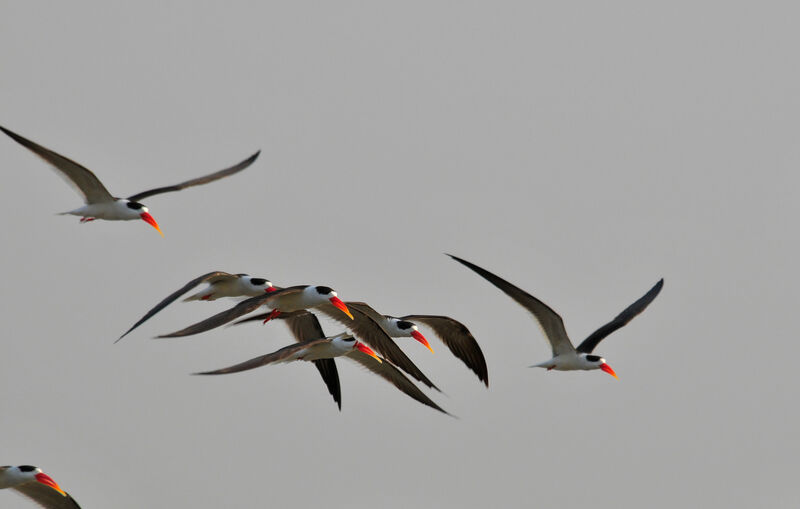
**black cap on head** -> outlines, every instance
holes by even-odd
[[[129,201],[128,203],[127,201],[127,207],[132,209],[134,210],[138,210],[144,207],[143,205],[137,202],[133,201]]]
[[[329,294],[333,292],[333,289],[329,287],[325,286],[316,286],[316,291],[320,294],[324,295]]]

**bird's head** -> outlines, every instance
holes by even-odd
[[[40,468],[29,465],[19,465],[21,466],[10,467],[6,467],[6,473],[11,479],[14,484],[21,484],[27,482],[37,482],[45,485],[59,492],[63,496],[67,495],[52,478],[46,474],[44,474]]]
[[[616,374],[612,368],[607,364],[605,359],[599,356],[590,354],[583,354],[584,360],[591,366],[590,369],[600,369],[605,372],[617,378],[618,378]]]
[[[334,306],[343,312],[352,320],[353,316],[342,300],[338,298],[337,293],[332,288],[325,286],[309,286],[305,291],[309,293],[312,299],[319,302],[321,304],[326,302],[330,302]]]
[[[358,341],[350,334],[345,333],[337,336],[332,340],[333,344],[339,348],[353,351],[358,350],[376,359],[380,364],[382,361],[373,350],[364,344]]]
[[[401,337],[411,337],[424,345],[433,353],[433,350],[428,341],[418,329],[417,325],[409,321],[389,317],[389,320],[399,332]]]
[[[242,275],[242,279],[250,286],[253,291],[259,293],[263,291],[268,293],[274,291],[276,291],[271,282],[263,278],[252,277],[247,275]]]
[[[150,214],[148,208],[142,204],[138,202],[128,200],[126,203],[127,207],[135,217],[138,217],[146,222],[155,228],[163,237],[164,235],[159,226],[155,220]]]

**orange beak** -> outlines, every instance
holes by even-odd
[[[159,226],[153,217],[147,212],[143,212],[140,216],[140,218],[152,226],[160,233],[163,238],[165,236],[164,235]]]
[[[66,494],[52,478],[47,475],[43,473],[39,473],[35,475],[37,481],[50,487],[59,492],[63,496],[67,496]]]
[[[374,358],[380,363],[382,363],[382,361],[375,353],[375,352],[368,347],[362,343],[358,342],[356,342],[355,348],[367,354]]]
[[[431,352],[431,353],[435,353],[434,352],[432,348],[427,340],[423,335],[423,334],[416,330],[411,331],[411,336],[418,341],[428,348]]]
[[[354,319],[352,314],[351,314],[346,306],[343,301],[337,297],[332,297],[328,300],[336,307],[342,311],[352,320]]]
[[[617,375],[614,371],[608,364],[604,363],[603,364],[599,366],[601,370],[609,374],[618,379]]]

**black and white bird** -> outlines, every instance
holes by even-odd
[[[345,303],[354,315],[354,321],[347,323],[339,319],[338,321],[352,330],[356,336],[360,337],[387,358],[405,370],[397,361],[390,358],[389,354],[381,352],[379,345],[373,344],[374,338],[379,338],[382,334],[374,334],[375,323],[391,338],[401,338],[410,337],[421,343],[433,352],[429,342],[419,330],[417,323],[430,327],[455,356],[476,374],[481,381],[488,387],[488,370],[483,353],[478,343],[465,325],[451,317],[434,315],[408,315],[397,317],[381,314],[369,305],[363,302],[346,301]],[[236,323],[242,323],[266,318],[267,313],[246,318]],[[325,313],[330,306],[325,305],[316,309]],[[338,317],[327,312],[333,319]]]
[[[571,342],[566,332],[562,319],[555,311],[538,299],[503,279],[472,263],[452,255],[447,255],[476,272],[532,313],[540,325],[552,349],[553,358],[530,367],[542,367],[548,370],[589,370],[600,369],[616,378],[616,374],[603,357],[591,354],[595,347],[606,337],[629,322],[648,307],[660,292],[663,286],[663,278],[656,283],[647,293],[625,309],[610,322],[599,328],[575,348]]]
[[[276,351],[226,368],[206,372],[194,373],[198,375],[227,374],[248,370],[274,363],[282,363],[300,360],[310,361],[333,358],[345,355],[354,355],[356,351],[361,352],[371,357],[379,363],[384,362],[368,346],[359,342],[349,333],[341,333],[337,335],[308,340],[284,347]]]
[[[63,156],[17,134],[5,128],[0,127],[4,133],[52,165],[84,198],[85,206],[60,214],[81,216],[81,223],[96,219],[113,220],[143,220],[152,226],[163,236],[160,227],[150,214],[149,209],[138,201],[154,195],[181,190],[190,187],[209,183],[234,174],[250,166],[260,154],[260,150],[243,161],[228,168],[174,185],[161,187],[141,192],[125,198],[114,197],[106,188],[93,172],[81,165]]]
[[[193,301],[197,300],[210,301],[226,297],[252,297],[262,295],[276,290],[270,281],[263,278],[253,277],[246,274],[232,274],[221,271],[212,271],[188,282],[182,287],[169,295],[149,311],[127,331],[118,338],[115,342],[120,340],[129,333],[183,295],[199,285],[205,283],[209,285],[200,291],[184,299],[184,301]]]
[[[79,504],[49,476],[38,467],[27,465],[19,466],[0,466],[0,489],[9,488],[31,499],[43,507],[49,509],[80,509]],[[4,508],[7,504],[1,504]]]
[[[325,337],[318,320],[313,314],[306,313],[301,316],[287,317],[290,327],[298,342],[268,354],[226,368],[194,374],[201,375],[214,375],[241,372],[270,364],[300,360],[319,362],[325,360],[332,363],[335,358],[345,356],[361,365],[394,385],[400,390],[416,400],[443,413],[447,413],[427,396],[395,367],[387,361],[383,361],[366,345],[360,342],[348,333],[341,333],[335,336]],[[341,394],[331,393],[341,409]],[[316,339],[301,339],[312,336]],[[338,374],[335,382],[338,388]]]
[[[158,336],[159,338],[182,337],[201,333],[228,323],[240,317],[257,309],[263,305],[272,309],[271,318],[277,317],[284,313],[289,313],[304,310],[329,303],[352,320],[353,316],[334,290],[326,286],[298,285],[293,287],[282,288],[259,296],[248,298],[235,306],[176,332]]]
[[[330,303],[324,303],[309,310],[301,310],[285,314],[278,314],[282,318],[295,318],[305,314],[320,313],[337,321],[351,331],[353,335],[363,342],[368,345],[393,364],[417,380],[429,387],[439,391],[439,389],[415,364],[392,339],[378,322],[365,311],[366,304],[346,302],[344,303],[351,311],[351,319],[347,319]],[[241,323],[263,319],[270,320],[273,313],[266,313],[249,317],[236,323]]]

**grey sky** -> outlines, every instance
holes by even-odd
[[[80,198],[42,162],[8,138],[0,138],[4,281],[0,464],[36,463],[87,507],[459,507],[795,507],[798,446],[796,325],[799,95],[797,8],[790,3],[505,2],[405,2],[267,3],[137,2],[136,7],[93,2],[4,2],[0,24],[0,124],[88,166],[116,194],[125,195],[217,170],[263,149],[252,168],[220,183],[144,200],[166,235],[165,240],[143,222],[93,222],[54,215],[80,206]],[[111,343],[157,301],[190,279],[209,270],[248,272],[281,284],[330,284],[344,300],[365,300],[383,312],[448,314],[467,323],[484,350],[489,368],[488,390],[433,337],[434,355],[410,339],[403,348],[446,394],[431,394],[457,421],[420,405],[347,360],[340,361],[344,409],[339,414],[312,365],[271,366],[240,375],[202,379],[188,373],[230,365],[292,342],[281,323],[223,329],[186,339],[150,340],[228,307],[230,302],[174,304],[117,344]],[[560,313],[573,340],[580,341],[665,277],[664,291],[645,312],[597,347],[621,379],[597,371],[556,373],[526,368],[551,354],[537,326],[520,306],[442,252],[459,255],[530,291]],[[0,506],[30,507],[28,501],[2,491]]]

